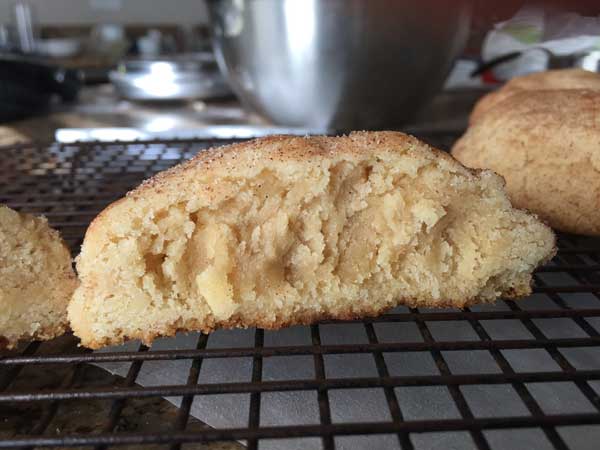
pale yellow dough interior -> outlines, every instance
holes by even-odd
[[[113,227],[94,258],[82,261],[80,269],[88,287],[79,289],[71,306],[76,313],[87,314],[95,336],[144,334],[151,322],[154,332],[167,333],[173,328],[242,322],[276,326],[295,316],[344,315],[368,311],[377,312],[397,304],[401,298],[413,305],[462,305],[476,298],[490,301],[503,292],[528,290],[531,269],[550,253],[553,240],[550,230],[526,213],[512,209],[503,191],[500,178],[489,172],[476,177],[466,171],[447,170],[447,162],[404,155],[392,162],[371,156],[360,161],[324,160],[300,171],[281,166],[258,170],[250,177],[228,176],[218,181],[220,188],[233,193],[217,203],[204,205],[200,194],[186,193],[187,200],[160,207],[150,201],[141,201],[118,211],[122,224]]]

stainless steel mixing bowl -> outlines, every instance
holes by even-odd
[[[356,129],[377,129],[394,127],[411,117],[441,86],[450,69],[454,59],[463,48],[469,29],[469,9],[467,3],[460,0],[449,2],[437,0],[208,0],[216,57],[235,92],[248,107],[272,120],[276,124],[341,130]]]

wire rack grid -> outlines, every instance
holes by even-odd
[[[200,335],[193,348],[160,350],[138,345],[131,351],[97,353],[78,348],[73,338],[58,350],[42,351],[47,344],[31,343],[12,353],[0,354],[0,432],[0,448],[132,446],[166,448],[192,448],[193,443],[237,441],[251,448],[278,448],[278,444],[304,440],[317,448],[436,448],[463,448],[494,449],[522,447],[566,449],[594,448],[600,437],[600,239],[561,235],[558,256],[536,272],[533,298],[518,302],[500,301],[493,305],[454,310],[424,310],[399,308],[379,317],[353,322],[363,339],[332,342],[326,330],[345,323],[330,321],[304,327],[308,340],[299,344],[273,345],[265,330],[250,330],[251,345],[211,346],[212,336]],[[233,142],[224,140],[186,141],[161,141],[35,145],[26,144],[0,149],[0,202],[16,209],[45,215],[77,254],[87,225],[100,210],[151,175],[187,159],[206,148]],[[240,407],[246,423],[224,427],[195,426],[190,412],[196,399],[228,394],[245,394],[249,401]],[[262,420],[270,393],[307,392],[314,394],[316,419],[312,423],[271,424]],[[362,389],[380,394],[384,414],[349,422],[336,404],[340,396]],[[158,361],[187,361],[185,380],[177,384],[140,385],[136,382],[143,367]],[[249,359],[249,379],[207,383],[202,374],[208,360]],[[309,375],[275,379],[263,376],[267,365],[276,358],[298,358],[310,365]],[[70,430],[59,420],[84,404],[104,404],[88,426]],[[342,358],[368,358],[373,373],[345,376],[331,369],[331,359]],[[129,419],[157,415],[162,397],[179,398],[179,407],[167,420],[161,415],[160,426],[148,419],[132,428],[125,425]],[[127,363],[126,377],[96,378],[89,373],[92,364]],[[432,133],[419,136],[437,146],[447,149],[456,137],[455,133]],[[44,382],[33,387],[27,381],[38,374],[44,374]],[[404,330],[411,328],[415,332],[403,337]],[[422,362],[410,365],[411,357]]]

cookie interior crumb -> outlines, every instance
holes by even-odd
[[[72,266],[71,255],[57,232],[49,227],[46,218],[19,213],[0,204],[0,345],[4,342],[4,347],[13,348],[20,339],[49,339],[64,333],[68,327],[66,309],[77,282]]]
[[[364,133],[341,137],[274,137],[205,152],[186,164],[159,175],[104,211],[89,228],[77,266],[82,282],[70,306],[69,314],[73,329],[85,345],[93,348],[122,342],[125,338],[140,338],[149,344],[156,336],[171,335],[180,329],[209,331],[217,327],[250,326],[273,328],[327,318],[347,318],[377,314],[396,305],[461,307],[476,301],[492,301],[501,295],[518,296],[529,294],[532,269],[554,253],[554,237],[551,230],[530,214],[512,208],[503,189],[503,179],[488,171],[472,171],[415,139],[399,133]]]

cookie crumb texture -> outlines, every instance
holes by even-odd
[[[461,307],[477,301],[489,302],[501,295],[515,297],[529,294],[532,269],[555,253],[553,232],[531,215],[512,208],[504,192],[502,179],[491,172],[468,170],[451,157],[399,132],[360,133],[342,137],[272,137],[203,152],[189,162],[156,176],[99,215],[88,230],[77,266],[82,281],[68,309],[72,327],[85,346],[95,348],[137,337],[149,344],[154,338],[185,330],[210,331],[218,327],[251,326],[274,328],[329,318],[351,318],[378,314],[396,305]]]
[[[50,339],[62,334],[68,329],[67,318],[67,306],[77,283],[69,251],[60,237],[58,232],[50,228],[45,218],[19,213],[0,204],[0,347],[14,348],[19,340],[32,339]]]

